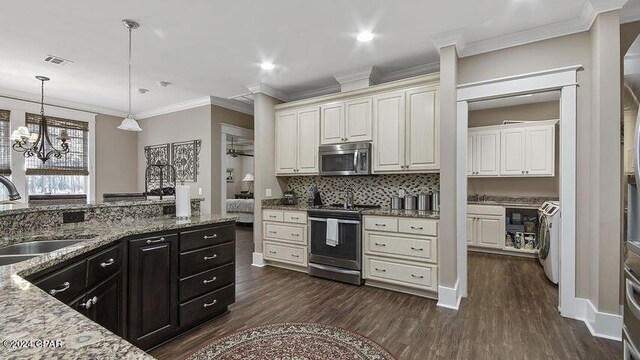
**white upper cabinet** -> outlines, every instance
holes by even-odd
[[[526,166],[525,163],[525,136],[526,130],[523,128],[515,128],[502,130],[501,140],[502,144],[500,154],[501,152],[501,166],[500,175],[524,175]]]
[[[345,141],[345,125],[344,102],[339,102],[337,103],[333,103],[322,105],[321,110],[321,145],[337,144]]]
[[[372,99],[369,97],[342,102],[339,102],[322,105],[321,110],[321,144],[326,145],[353,142],[364,142],[372,140],[372,122],[371,118],[372,106]]]
[[[405,134],[405,91],[398,91],[374,96],[373,101],[374,132],[375,136],[373,143],[374,159],[373,171],[403,171],[405,164],[405,148],[404,144]]]
[[[426,86],[403,91],[397,91],[378,95],[373,97],[373,112],[374,134],[373,144],[374,152],[374,162],[373,171],[378,173],[387,172],[430,171],[439,169],[439,127],[438,94],[437,89],[433,86]]]
[[[439,170],[439,117],[437,93],[433,88],[425,87],[419,88],[407,91],[406,96],[406,164],[406,169],[414,171],[431,170]]]
[[[287,110],[276,113],[276,175],[301,174],[317,174],[319,171],[318,156],[318,152],[320,133],[320,107],[312,107],[295,110]]]
[[[526,168],[525,172],[527,175],[542,176],[553,176],[555,173],[555,125],[550,125],[527,129],[525,150],[526,158]]]
[[[494,176],[499,175],[500,169],[500,131],[494,131],[478,131],[475,135],[475,153],[476,157],[475,166],[476,166],[475,175],[480,176]]]
[[[364,142],[372,140],[372,102],[371,98],[364,98],[348,101],[345,104],[345,137],[347,142]]]

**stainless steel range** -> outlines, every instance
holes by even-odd
[[[308,270],[310,275],[358,285],[363,285],[362,272],[362,212],[367,209],[380,207],[375,205],[356,205],[349,207],[339,204],[334,204],[326,207],[308,210],[308,224],[310,244],[309,266]]]

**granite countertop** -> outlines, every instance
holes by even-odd
[[[143,206],[150,205],[170,205],[175,204],[175,198],[174,196],[161,200],[157,199],[137,200],[100,201],[86,203],[50,204],[36,204],[22,203],[0,204],[0,216],[17,214],[29,212],[40,211],[81,210],[102,208],[117,207]],[[192,198],[191,202],[200,202],[204,200],[204,198]]]
[[[362,214],[365,215],[386,216],[407,217],[418,218],[439,219],[439,212],[410,210],[391,210],[388,206],[375,209],[369,209],[363,210]],[[306,211],[314,208],[307,206],[309,205],[298,203],[300,204],[292,205],[274,204],[262,205],[262,210],[273,210]]]
[[[30,347],[22,348],[9,348],[0,345],[0,358],[105,358],[134,359],[153,358],[146,353],[82,315],[24,279],[25,277],[97,248],[113,243],[127,236],[166,230],[176,230],[187,227],[235,221],[236,217],[216,215],[200,215],[187,220],[180,221],[171,216],[163,216],[138,220],[128,220],[104,222],[89,222],[65,225],[31,234],[23,232],[20,236],[20,242],[44,239],[85,238],[86,240],[71,246],[15,264],[0,267],[0,297],[2,340],[62,340],[62,346],[53,348]]]
[[[558,201],[558,197],[541,197],[519,196],[499,196],[485,195],[483,200],[478,200],[477,195],[469,195],[468,198],[467,204],[474,205],[490,205],[521,208],[537,208],[547,201]]]

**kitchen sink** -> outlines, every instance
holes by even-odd
[[[8,246],[0,248],[0,266],[12,264],[32,258],[42,254],[48,253],[83,241],[84,239],[69,239],[65,240],[48,240],[27,242]]]

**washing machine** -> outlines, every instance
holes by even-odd
[[[538,254],[539,260],[543,267],[546,275],[554,284],[558,284],[559,278],[559,254],[560,232],[560,209],[559,202],[555,201],[547,201],[538,210],[539,224],[537,237],[538,241]]]

